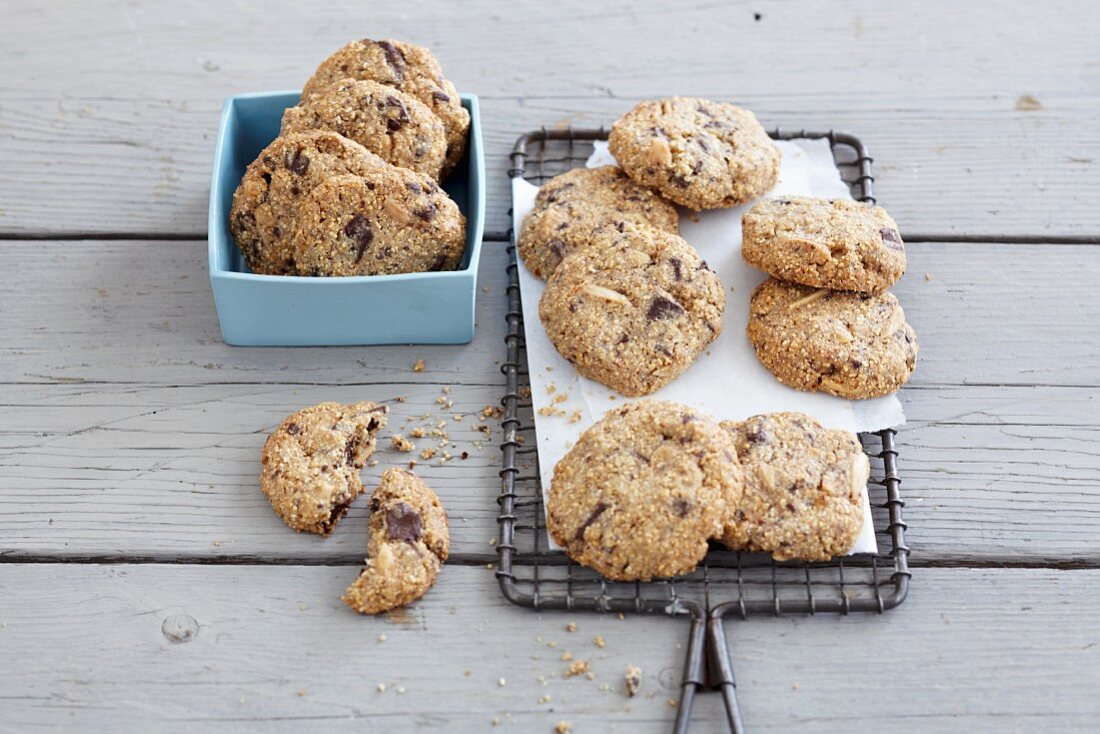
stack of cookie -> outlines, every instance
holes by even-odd
[[[893,394],[912,375],[918,350],[916,338],[896,297],[886,290],[906,271],[905,248],[893,219],[880,207],[847,200],[791,197],[768,199],[751,208],[742,218],[742,256],[748,263],[772,275],[752,295],[747,333],[759,359],[782,383],[800,390],[825,392],[852,400]]]
[[[573,170],[549,181],[541,189],[518,237],[518,249],[529,272],[548,281],[539,303],[539,316],[554,347],[584,375],[629,396],[649,395],[682,374],[720,334],[726,294],[718,277],[678,233],[678,215],[673,203],[697,209],[734,206],[761,195],[775,184],[781,155],[751,112],[728,104],[693,98],[671,98],[641,103],[614,124],[608,143],[620,166]]]
[[[862,496],[869,474],[869,463],[855,434],[825,428],[808,416],[794,412],[755,416],[743,422],[717,421],[685,405],[662,401],[642,401],[612,411],[584,433],[555,468],[547,507],[549,532],[573,559],[613,580],[644,581],[690,573],[707,552],[709,540],[719,540],[731,549],[769,553],[777,560],[825,560],[850,550],[863,526]]]
[[[438,185],[463,157],[470,118],[452,84],[444,78],[438,62],[428,49],[402,42],[362,40],[350,43],[322,62],[304,87],[300,103],[284,112],[280,135],[249,166],[233,198],[229,227],[250,269],[257,274],[323,276],[369,275],[456,269],[465,248],[465,220],[457,206]]]

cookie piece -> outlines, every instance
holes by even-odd
[[[377,434],[387,423],[388,407],[367,402],[345,405],[329,402],[306,408],[287,417],[265,442],[262,454],[261,488],[275,510],[292,529],[328,535],[338,520],[346,514],[348,506],[364,490],[359,474],[375,448]]]
[[[769,191],[776,184],[782,155],[752,112],[729,104],[697,98],[672,97],[640,103],[613,124],[609,139],[610,152],[632,179],[656,190],[667,199],[695,210],[729,207],[745,203]]]
[[[346,78],[372,80],[400,90],[415,97],[440,118],[446,130],[447,152],[443,175],[452,171],[464,155],[470,119],[453,84],[444,78],[439,62],[427,48],[399,41],[363,39],[349,43],[322,62],[304,86],[302,94],[303,99],[322,93],[327,86]]]
[[[282,119],[281,134],[313,130],[327,130],[335,132],[357,142],[389,163],[419,172],[439,180],[446,152],[445,130],[439,118],[414,97],[399,90],[374,81],[344,79],[325,88],[324,94],[303,99],[298,106],[287,108]]]
[[[740,500],[743,483],[732,437],[712,419],[687,406],[669,401],[640,401],[612,410],[581,435],[577,442],[555,466],[547,507],[549,532],[574,561],[590,567],[612,580],[647,580],[689,573],[706,553],[708,539],[719,537],[732,509]]]
[[[532,209],[525,220],[516,245],[526,267],[539,278],[548,279],[563,258],[575,250],[589,246],[602,235],[615,230],[621,232],[626,224],[650,225],[665,232],[678,233],[678,214],[675,208],[648,189],[635,183],[618,166],[604,166],[595,169],[577,168],[555,177],[541,186]]]
[[[355,611],[365,614],[375,614],[408,604],[423,596],[434,583],[449,551],[449,535],[447,517],[436,495],[418,476],[404,469],[390,468],[384,472],[379,486],[371,496],[367,563],[357,580],[347,590],[342,600]]]
[[[744,492],[725,529],[723,541],[730,549],[769,553],[777,560],[823,561],[847,552],[858,538],[863,522],[862,495],[866,487],[870,469],[868,459],[855,435],[846,431],[825,428],[811,417],[794,411],[753,416],[741,423],[722,421],[721,426],[733,436],[744,477]]]
[[[847,398],[858,399],[882,396],[895,392],[913,372],[918,351],[916,335],[906,322],[902,307],[891,293],[874,295],[825,290],[780,281],[773,278],[761,283],[754,292],[751,300],[747,334],[760,360],[782,383],[800,390],[824,392]]]
[[[430,178],[405,169],[391,167],[385,171],[375,171],[364,177],[348,176],[333,177],[316,187],[301,205],[294,241],[294,250],[299,274],[315,276],[351,276],[451,270],[458,268],[465,248],[465,220],[457,206]]]
[[[563,260],[546,285],[539,304],[539,314],[547,334],[556,348],[581,374],[631,397],[654,392],[680,375],[721,332],[725,298],[720,279],[680,236],[652,228],[630,226],[621,234],[614,230],[605,241],[577,251]]]
[[[256,274],[290,275],[296,272],[292,240],[301,200],[317,185],[329,177],[340,175],[364,176],[374,170],[386,167],[386,163],[360,145],[333,132],[311,131],[278,137],[262,151],[248,167],[234,195],[229,218],[230,230],[249,267]]]
[[[742,255],[746,262],[780,279],[816,287],[876,294],[884,291],[904,273],[906,265],[905,249],[895,222],[882,208],[850,200],[832,200],[808,197],[787,197],[764,200],[753,207],[742,216]]]

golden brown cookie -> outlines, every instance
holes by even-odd
[[[446,130],[447,152],[443,176],[453,170],[464,154],[470,119],[453,84],[444,78],[439,62],[427,48],[399,41],[363,39],[351,42],[323,61],[305,85],[302,94],[303,99],[322,92],[329,85],[346,78],[372,80],[398,89],[417,98],[440,118]]]
[[[262,454],[261,488],[275,510],[292,529],[328,535],[351,503],[364,490],[359,473],[374,450],[378,432],[386,426],[388,407],[367,402],[346,405],[330,402],[306,408],[287,417],[266,441]]]
[[[562,356],[572,363],[579,373],[631,397],[652,393],[682,374],[720,333],[726,298],[720,280],[690,245],[677,235],[644,226],[629,225],[622,234],[612,230],[609,241],[578,250],[563,260],[548,282],[540,300],[539,313],[548,337]]]
[[[820,289],[769,279],[756,288],[751,300],[747,334],[760,360],[782,383],[800,390],[825,392],[842,397],[857,399],[883,396],[894,392],[907,381],[915,366],[918,348],[915,332],[905,321],[903,309],[891,293],[872,295]]]
[[[374,170],[388,168],[387,164],[358,144],[332,132],[312,131],[278,137],[260,153],[246,171],[234,196],[229,218],[230,231],[253,273],[278,275],[295,274],[293,236],[301,201],[317,185],[328,178],[338,175],[364,176]]]
[[[447,516],[436,495],[418,476],[404,469],[390,468],[383,473],[380,485],[371,496],[370,534],[366,564],[359,577],[346,591],[342,601],[359,613],[375,614],[408,604],[423,596],[434,583],[449,551],[449,534]]]
[[[806,197],[787,197],[763,200],[742,216],[742,255],[746,262],[780,279],[816,287],[876,294],[884,291],[904,273],[906,265],[905,249],[895,222],[882,208],[844,199],[834,200]]]
[[[353,140],[391,164],[419,172],[438,180],[445,158],[447,143],[442,121],[412,95],[374,81],[343,79],[325,88],[324,94],[303,99],[299,105],[285,109],[282,121],[281,134],[317,130],[333,131]]]
[[[687,406],[665,401],[639,401],[611,411],[587,430],[555,467],[548,503],[548,531],[571,558],[614,580],[647,580],[689,573],[706,554],[709,539],[719,537],[730,513],[740,500],[743,482],[732,439],[714,420]]]
[[[622,231],[627,224],[649,225],[672,234],[678,233],[678,214],[675,208],[650,190],[633,182],[618,166],[605,166],[597,168],[577,168],[555,177],[541,186],[532,209],[525,218],[516,246],[528,270],[543,280],[550,276],[563,258],[575,250],[589,246],[609,233]]]
[[[429,177],[392,166],[387,170],[372,172],[364,177],[345,176],[330,178],[312,191],[301,206],[294,241],[294,250],[299,274],[315,276],[353,276],[453,270],[460,264],[465,248],[465,219],[454,202]]]
[[[609,138],[610,151],[620,166],[636,181],[655,190],[671,201],[696,210],[729,207],[745,203],[769,191],[776,184],[782,155],[751,111],[729,104],[698,98],[672,97],[642,102],[614,123]]]
[[[726,524],[723,541],[730,549],[769,553],[777,560],[823,561],[847,552],[858,538],[863,522],[862,496],[869,476],[869,462],[856,436],[849,432],[825,428],[812,418],[800,413],[784,412],[754,416],[740,423],[724,421],[720,424],[733,436],[744,477],[744,490],[740,501]]]

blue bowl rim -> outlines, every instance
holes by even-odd
[[[208,209],[208,266],[211,278],[242,281],[292,283],[330,286],[343,285],[347,286],[369,283],[396,282],[429,279],[464,279],[477,275],[484,228],[484,199],[485,171],[483,146],[479,146],[475,173],[481,185],[482,195],[478,204],[478,216],[467,215],[467,227],[472,218],[476,221],[471,257],[468,266],[460,270],[450,271],[420,272],[385,275],[357,276],[345,276],[337,278],[318,278],[306,276],[274,275],[247,273],[222,269],[217,266],[217,248],[215,232],[220,223],[217,217],[216,198],[220,190],[219,168],[216,164],[221,158],[226,144],[230,112],[233,104],[238,100],[294,95],[300,95],[300,90],[280,90],[276,91],[242,93],[228,96],[223,104],[217,132]],[[480,132],[480,113],[478,95],[460,93],[460,98],[469,104],[471,120],[471,133]]]

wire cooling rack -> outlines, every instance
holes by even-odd
[[[691,627],[674,732],[687,732],[694,698],[699,691],[722,691],[730,731],[743,732],[733,673],[722,620],[731,616],[881,612],[899,605],[906,597],[910,578],[894,430],[859,435],[871,464],[869,491],[876,536],[881,553],[849,556],[826,563],[776,562],[769,555],[734,552],[714,544],[694,574],[661,581],[624,583],[607,580],[595,572],[572,562],[563,552],[549,548],[538,465],[514,235],[509,246],[505,376],[501,483],[497,577],[505,597],[515,604],[539,610],[651,613],[690,617]],[[510,175],[538,185],[559,174],[584,164],[591,152],[593,141],[607,139],[606,129],[542,129],[521,136],[512,151]],[[871,158],[863,144],[854,136],[831,132],[788,132],[776,129],[769,134],[776,139],[828,139],[841,174],[857,200],[874,203]]]

